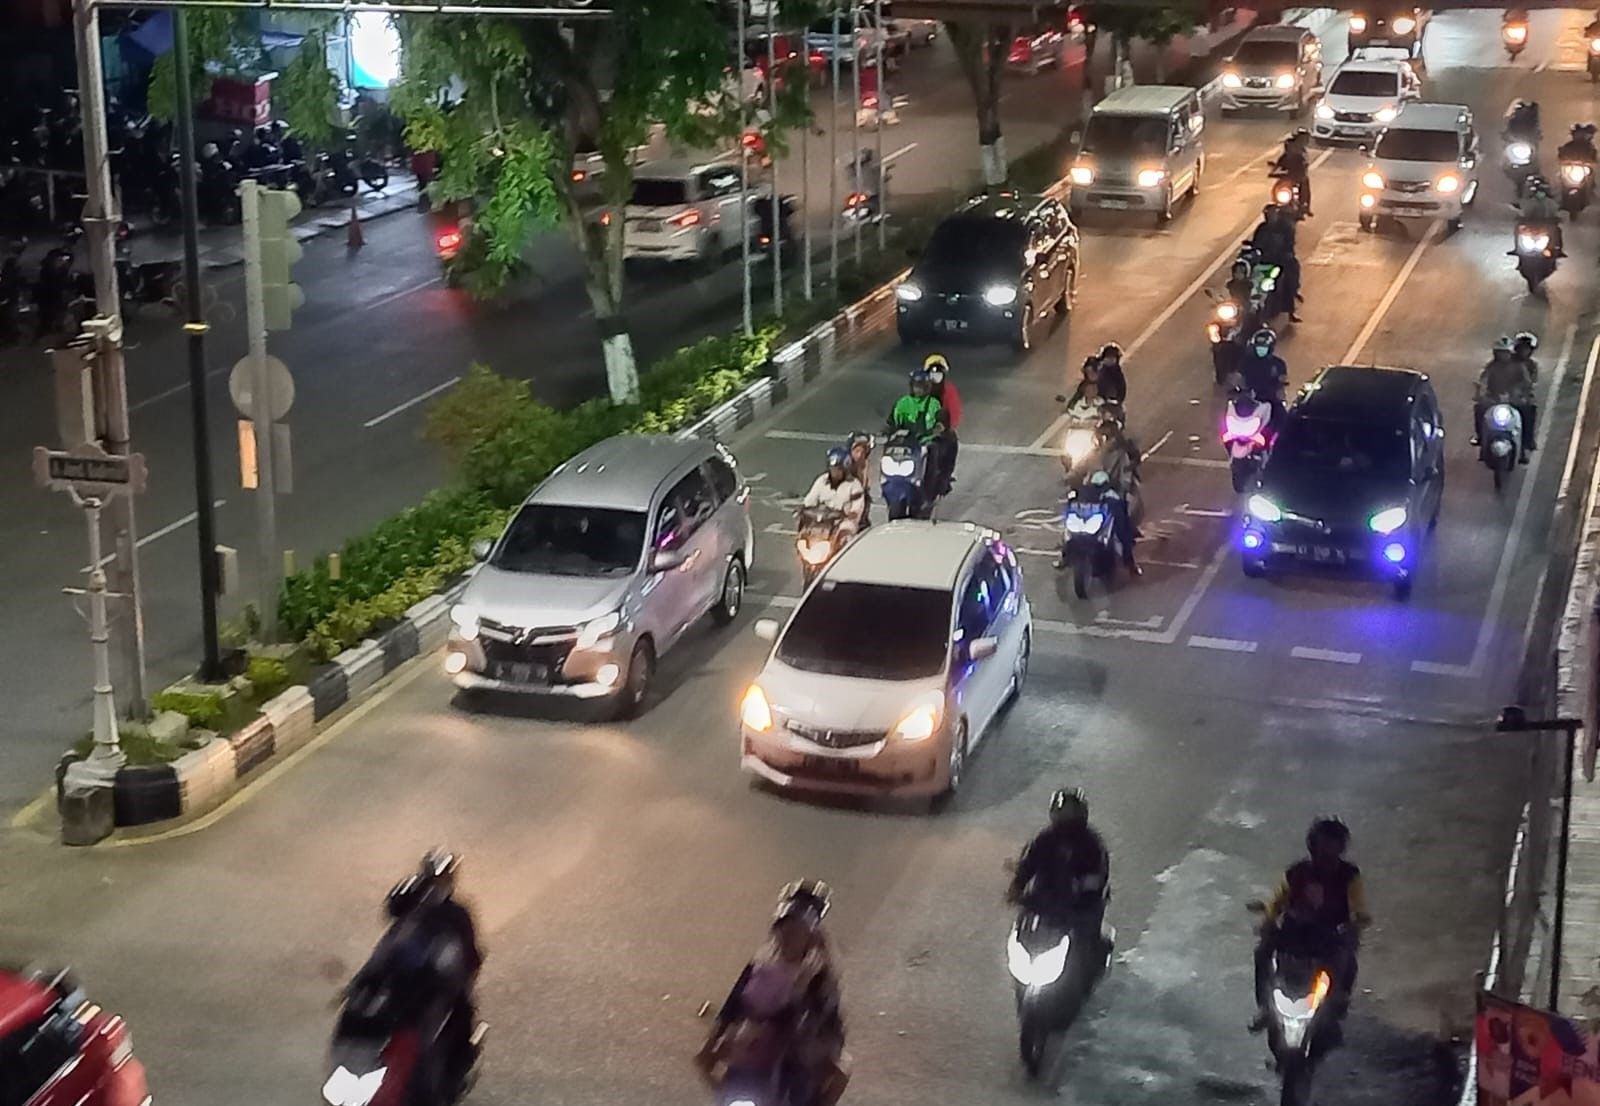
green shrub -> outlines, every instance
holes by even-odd
[[[497,375],[486,365],[473,363],[461,382],[430,406],[423,435],[426,440],[440,447],[453,464],[459,464],[473,445],[497,434],[503,429],[514,410],[529,401],[529,387],[526,381]]]
[[[283,661],[273,657],[261,656],[250,656],[247,662],[245,674],[253,685],[255,698],[258,702],[264,702],[277,696],[290,685],[291,677],[288,665]]]
[[[172,711],[185,715],[195,727],[221,732],[225,729],[228,719],[227,698],[221,690],[191,691],[182,691],[169,688],[157,694],[151,704],[154,712]]]

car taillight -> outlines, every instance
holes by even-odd
[[[588,175],[587,171],[580,169],[574,169],[571,174],[571,180],[575,183],[579,183],[585,180]]]
[[[696,209],[692,209],[666,220],[669,224],[680,227],[689,227],[699,224],[702,220],[701,213]]]
[[[866,193],[861,192],[852,192],[845,198],[845,207],[852,207],[859,206],[866,203],[868,198]]]
[[[759,147],[761,142],[760,136],[753,132],[746,132],[741,139],[741,143],[744,147],[754,149]]]

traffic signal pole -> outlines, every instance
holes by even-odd
[[[276,633],[279,551],[276,530],[271,397],[272,385],[268,378],[266,325],[261,256],[260,188],[256,181],[246,179],[240,183],[245,248],[245,269],[248,354],[252,368],[252,398],[250,416],[254,433],[257,523],[260,557],[260,611],[263,634],[270,639]]]

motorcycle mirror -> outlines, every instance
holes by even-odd
[[[992,657],[996,654],[998,646],[998,639],[991,637],[986,637],[973,640],[968,647],[968,656],[973,661],[980,661]]]

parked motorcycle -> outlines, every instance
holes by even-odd
[[[1517,227],[1515,251],[1519,273],[1523,278],[1530,293],[1537,293],[1549,277],[1555,272],[1557,265],[1550,228],[1543,226],[1520,223]]]
[[[1271,444],[1270,420],[1272,411],[1271,403],[1260,400],[1246,392],[1229,401],[1224,408],[1220,437],[1223,448],[1229,453],[1232,486],[1235,493],[1242,493],[1260,469]]]
[[[929,495],[926,488],[928,473],[929,449],[912,431],[900,429],[892,432],[885,443],[880,463],[882,493],[890,521],[906,518],[932,519],[937,498]]]
[[[1267,1038],[1280,1079],[1282,1106],[1310,1106],[1315,1068],[1339,1040],[1337,1003],[1329,1000],[1333,980],[1330,966],[1306,951],[1281,947],[1272,958]],[[1262,903],[1248,904],[1253,913],[1265,912]]]
[[[1502,38],[1509,60],[1515,60],[1526,46],[1528,41],[1529,27],[1524,20],[1504,21],[1502,28]]]
[[[1101,936],[1102,950],[1093,949],[1088,939],[1075,940],[1072,928],[1062,920],[1050,918],[1024,907],[1007,933],[1006,958],[1013,983],[1019,1028],[1019,1052],[1029,1078],[1039,1076],[1049,1037],[1069,1029],[1096,984],[1110,969],[1115,933],[1108,928]]]
[[[83,322],[95,314],[95,294],[93,278],[90,274],[78,271],[74,267],[75,246],[82,234],[81,228],[75,227],[64,236],[61,244],[47,252],[41,262],[33,293],[39,336],[60,335],[74,337],[81,332]]]
[[[207,144],[198,161],[197,201],[200,219],[208,224],[239,224],[242,220],[242,202],[238,194],[238,186],[241,175],[235,163],[222,156],[214,144]]]
[[[1522,418],[1518,408],[1502,399],[1492,403],[1486,408],[1482,425],[1479,429],[1479,459],[1491,470],[1495,490],[1500,492],[1508,476],[1517,468],[1522,439]]]
[[[801,565],[804,585],[809,586],[814,579],[841,550],[850,536],[842,531],[846,517],[841,511],[820,507],[802,507],[798,513],[796,546]]]
[[[1116,567],[1124,558],[1114,522],[1114,511],[1121,509],[1122,495],[1104,471],[1096,471],[1087,481],[1069,491],[1062,508],[1063,546],[1059,567],[1071,573],[1074,593],[1078,599],[1087,599],[1090,581],[1098,577],[1110,581],[1116,573]]]

